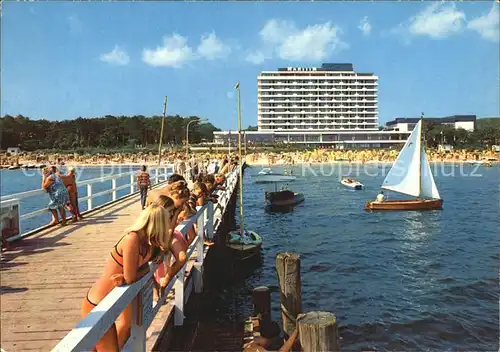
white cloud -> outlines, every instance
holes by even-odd
[[[361,31],[362,31],[363,35],[369,35],[371,31],[372,27],[368,20],[368,17],[366,16],[363,18],[362,18],[358,27]]]
[[[200,43],[197,49],[198,54],[207,59],[210,60],[225,58],[231,53],[231,47],[220,40],[216,35],[214,31],[208,35],[205,35],[201,37]]]
[[[257,64],[261,64],[264,60],[272,58],[273,54],[281,59],[291,61],[317,61],[325,59],[334,52],[339,51],[348,47],[339,37],[340,29],[329,22],[321,24],[310,25],[302,29],[297,28],[293,22],[284,20],[272,19],[267,21],[262,29],[259,33],[263,44],[263,49],[250,53],[246,58],[247,61]]]
[[[254,64],[259,64],[263,63],[266,59],[266,56],[260,51],[256,51],[248,54],[245,60]]]
[[[474,19],[469,22],[467,28],[471,30],[477,31],[484,39],[495,41],[499,41],[500,34],[499,26],[500,18],[499,5],[494,3],[489,13]]]
[[[181,68],[184,64],[186,62],[197,58],[191,47],[187,46],[187,39],[178,34],[174,33],[173,35],[164,37],[162,45],[156,47],[156,49],[144,49],[142,53],[142,59],[146,64],[157,67],[166,67]]]
[[[116,45],[115,46],[112,51],[111,51],[100,56],[100,60],[107,63],[121,66],[128,65],[130,61],[130,58],[126,51],[120,48],[120,46]]]
[[[393,33],[401,34],[405,36],[427,36],[433,39],[442,39],[462,31],[465,24],[465,14],[461,11],[457,10],[455,3],[436,2],[425,7],[421,12],[414,16],[404,23],[401,23],[397,28],[393,29]]]

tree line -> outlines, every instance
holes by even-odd
[[[116,116],[108,115],[98,118],[79,118],[72,120],[56,121],[42,120],[34,120],[21,115],[15,116],[6,115],[0,118],[0,150],[19,146],[22,150],[31,151],[43,149],[72,150],[94,148],[104,148],[108,149],[144,147],[158,145],[160,136],[161,122],[162,116],[153,116],[147,117],[142,115],[130,116]],[[165,120],[163,145],[177,145],[185,143],[186,133],[186,127],[189,121],[200,118],[196,116],[183,117],[177,115],[173,116],[167,116]],[[213,132],[220,130],[210,123],[192,123],[189,128],[189,143],[197,143],[213,140]]]
[[[457,147],[487,147],[500,144],[500,118],[484,118],[476,120],[475,131],[468,131],[461,128],[455,129],[454,126],[438,124],[430,121],[425,121],[423,128],[424,136],[427,146],[432,148],[436,147],[440,144],[448,144]]]

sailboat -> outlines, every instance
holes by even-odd
[[[424,145],[423,144],[422,133],[423,113],[421,119],[416,125],[398,156],[395,162],[383,181],[381,188],[410,196],[416,197],[416,200],[385,200],[380,202],[374,201],[367,202],[365,206],[365,210],[426,210],[441,209],[443,203],[434,180],[426,154]]]
[[[243,170],[242,168],[243,162],[241,140],[241,112],[240,95],[239,82],[234,86],[237,92],[238,110],[238,139],[239,161],[239,196],[240,216],[240,227],[238,230],[230,232],[226,245],[235,255],[236,259],[245,260],[260,254],[260,250],[262,243],[262,237],[254,231],[251,231],[244,228],[243,197]]]

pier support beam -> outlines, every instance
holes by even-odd
[[[280,298],[283,326],[283,330],[288,338],[293,333],[296,327],[296,319],[301,310],[301,289],[300,266],[300,257],[295,253],[279,253],[276,258],[276,268],[280,290]]]
[[[262,319],[266,319],[271,320],[271,293],[269,288],[265,286],[261,286],[254,289],[252,293],[253,307],[253,316],[257,316],[261,313]]]
[[[326,351],[340,351],[339,334],[335,315],[328,312],[311,312],[304,314],[299,314],[297,321],[300,343],[304,352]]]

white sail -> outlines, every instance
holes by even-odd
[[[424,148],[422,148],[421,155],[421,197],[426,198],[441,199],[433,177],[432,173]]]
[[[421,154],[421,121],[419,121],[412,132],[393,165],[386,176],[381,187],[384,189],[390,190],[404,194],[417,197],[420,195],[420,180],[419,173]]]

